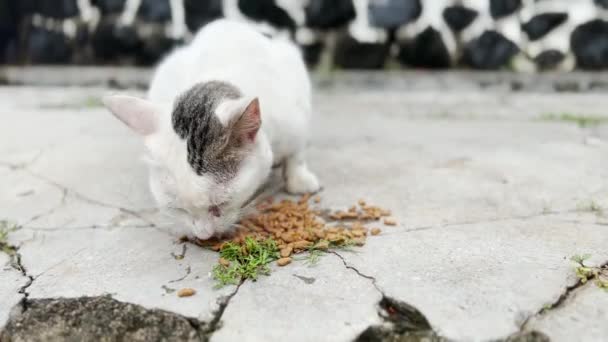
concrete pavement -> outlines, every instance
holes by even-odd
[[[325,255],[313,268],[300,261],[253,282],[216,289],[210,273],[218,254],[189,244],[180,244],[162,229],[171,223],[157,212],[146,186],[146,171],[140,159],[141,143],[99,105],[98,98],[109,90],[105,87],[15,86],[0,88],[1,113],[0,136],[0,218],[16,224],[5,245],[17,248],[13,257],[0,253],[0,326],[6,325],[2,338],[27,339],[41,331],[58,331],[79,325],[61,310],[98,307],[100,320],[116,327],[114,336],[223,341],[246,340],[338,341],[392,339],[479,341],[514,339],[565,341],[600,341],[608,335],[608,293],[592,283],[578,284],[570,257],[576,254],[591,254],[588,264],[601,265],[608,262],[608,185],[608,98],[603,90],[555,92],[555,83],[540,84],[525,92],[500,84],[532,84],[529,80],[501,82],[496,87],[475,83],[465,74],[433,75],[428,85],[411,86],[406,79],[345,75],[319,80],[309,162],[325,187],[321,194],[324,206],[343,207],[361,198],[392,210],[399,223],[354,252],[342,251]],[[129,311],[154,318],[155,330],[145,322],[134,323]],[[197,295],[178,299],[175,289],[195,287]],[[91,326],[79,328],[75,336],[97,336]],[[55,321],[45,321],[44,312],[54,312]],[[590,80],[584,79],[580,88],[588,89]],[[122,90],[137,95],[141,90]]]

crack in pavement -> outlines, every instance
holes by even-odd
[[[18,170],[25,170],[34,163],[42,156],[43,152],[42,150],[39,150],[37,154],[31,159],[28,161],[26,161],[18,163],[13,163],[4,161],[0,161],[0,166],[3,167],[8,168],[8,169],[13,171]]]
[[[202,330],[202,335],[204,341],[209,340],[214,333],[222,327],[221,319],[225,311],[233,297],[236,296],[240,288],[244,283],[242,280],[236,287],[234,291],[230,294],[217,300],[219,305],[218,309],[213,312],[213,317]]]
[[[553,303],[544,306],[540,309],[535,312],[524,319],[520,325],[520,333],[526,330],[528,325],[534,318],[543,316],[548,313],[563,307],[567,300],[573,296],[578,289],[583,287],[587,285],[594,286],[593,283],[594,277],[584,282],[580,279],[575,283],[566,287],[564,291],[560,295]],[[608,261],[599,266],[600,269],[608,267]]]
[[[62,195],[60,200],[59,203],[48,210],[41,213],[35,215],[30,218],[23,223],[19,225],[20,228],[24,226],[32,223],[44,217],[51,215],[56,211],[64,206],[67,202],[68,193],[67,189],[62,190]]]
[[[144,224],[140,225],[126,225],[122,226],[108,225],[93,224],[95,225],[80,226],[66,227],[36,227],[20,226],[19,229],[22,230],[28,230],[38,232],[38,231],[45,232],[68,231],[75,230],[96,229],[103,230],[126,229],[150,229],[159,230],[168,229],[168,227],[164,227],[155,225]]]
[[[481,220],[471,220],[458,222],[454,222],[432,225],[416,227],[393,232],[383,235],[394,235],[414,232],[435,229],[439,229],[456,226],[464,226],[478,224],[491,223],[509,221],[516,221],[527,220],[542,217],[547,217],[556,216],[564,214],[581,213],[592,213],[592,211],[585,209],[568,209],[561,211],[555,211],[538,213],[526,215],[512,216],[493,218]],[[588,224],[603,225],[608,225],[608,223],[590,223]],[[577,221],[572,223],[578,223]]]
[[[175,283],[183,280],[188,277],[191,273],[191,267],[189,264],[186,269],[186,274],[181,277],[180,278],[168,281],[168,283]]]
[[[22,261],[22,257],[18,250],[19,248],[16,246],[5,244],[7,245],[3,247],[9,247],[10,253],[6,252],[6,248],[1,249],[7,253],[10,258],[10,266],[17,271],[24,277],[27,279],[26,283],[21,287],[19,288],[18,293],[23,296],[20,302],[21,309],[24,311],[27,309],[27,299],[29,296],[27,289],[34,283],[35,277],[31,276],[28,272],[25,266]]]
[[[37,179],[45,182],[59,189],[67,194],[70,194],[77,199],[89,204],[103,207],[118,210],[144,222],[154,227],[157,223],[147,220],[142,214],[151,210],[157,210],[155,209],[149,209],[135,210],[127,208],[106,203],[102,201],[96,200],[86,196],[66,186],[30,170],[26,167],[23,167],[23,170],[33,177]]]
[[[415,307],[403,301],[387,296],[377,283],[377,278],[363,273],[355,267],[349,264],[342,255],[334,251],[327,252],[333,254],[340,258],[345,267],[354,272],[359,276],[364,278],[370,280],[375,289],[383,296],[379,304],[378,314],[385,323],[384,325],[369,326],[354,340],[357,342],[384,341],[406,341],[445,342],[450,340],[440,335],[432,326],[422,312]],[[529,331],[525,331],[523,323],[519,329],[506,337],[495,340],[495,342],[549,342],[549,338],[541,332],[533,330]],[[561,297],[555,305],[560,305],[566,298]],[[574,290],[573,287],[568,293]],[[530,317],[525,321],[529,321]]]
[[[425,316],[415,307],[402,301],[387,296],[377,283],[376,278],[372,276],[364,274],[355,267],[348,264],[345,258],[340,254],[335,251],[328,251],[340,259],[345,267],[354,272],[361,277],[371,281],[371,283],[380,294],[382,298],[378,305],[378,314],[385,324],[381,325],[370,326],[360,333],[360,335],[354,340],[360,342],[369,341],[402,340],[437,342],[447,340],[440,336],[432,327]]]
[[[151,212],[153,213],[157,211],[157,208],[151,208],[139,210],[135,210],[119,206],[114,205],[88,197],[66,186],[30,170],[28,167],[38,159],[42,155],[42,151],[31,160],[21,163],[12,163],[0,161],[0,166],[8,168],[10,170],[20,170],[25,172],[32,177],[42,181],[58,189],[62,192],[62,197],[59,204],[48,210],[42,213],[37,214],[28,219],[25,223],[21,224],[20,227],[30,224],[42,218],[50,215],[67,204],[67,198],[70,194],[76,199],[89,204],[117,210],[122,213],[126,214],[145,223],[149,226],[157,226],[158,224],[144,217],[143,214]],[[115,219],[114,217],[111,221]]]

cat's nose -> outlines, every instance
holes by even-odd
[[[214,235],[214,231],[210,223],[199,220],[195,220],[193,223],[193,232],[196,237],[202,240],[206,240],[210,238]]]

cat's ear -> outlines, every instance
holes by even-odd
[[[261,116],[259,100],[257,97],[248,103],[248,104],[241,113],[234,118],[230,126],[231,132],[231,136],[236,143],[240,146],[254,142],[261,125]]]
[[[138,134],[145,136],[155,133],[158,128],[158,122],[159,112],[157,108],[152,102],[135,97],[122,95],[111,95],[103,97],[102,100],[105,106],[120,120]]]

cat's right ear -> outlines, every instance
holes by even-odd
[[[156,106],[152,102],[135,97],[122,95],[107,95],[109,96],[104,96],[102,100],[104,104],[116,117],[137,133],[143,136],[147,136],[156,132],[158,128],[158,124],[159,112]]]

